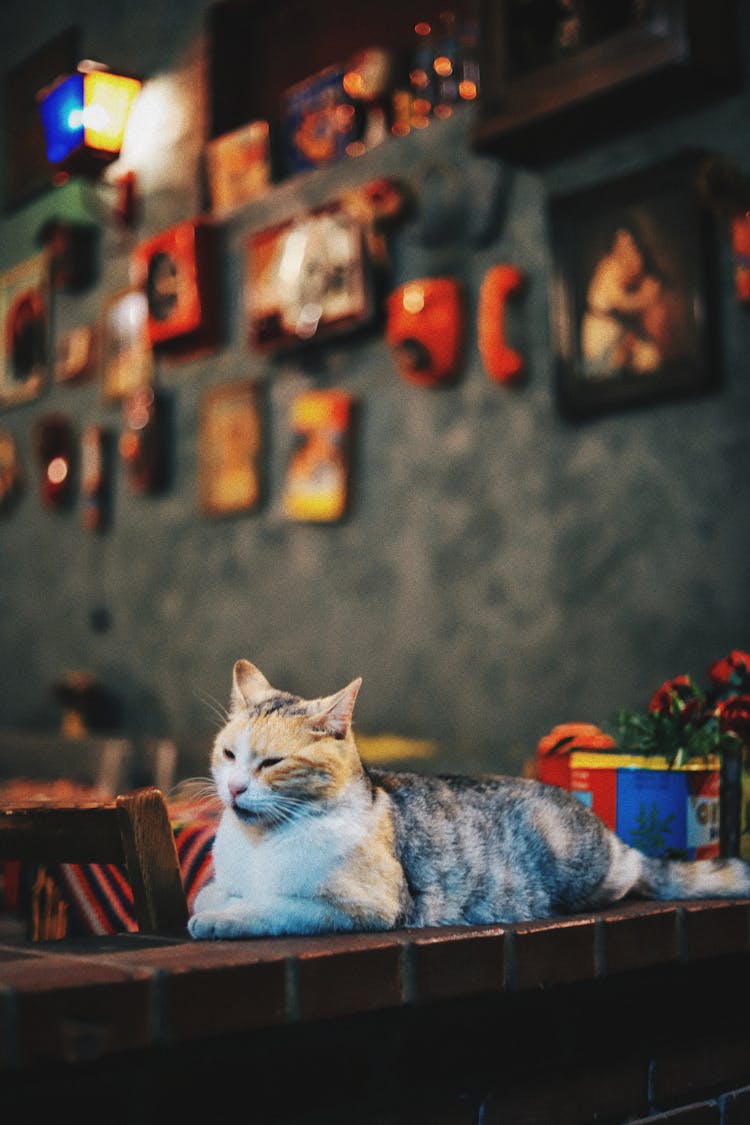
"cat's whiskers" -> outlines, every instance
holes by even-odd
[[[197,777],[184,779],[177,783],[169,792],[169,798],[176,800],[184,800],[198,804],[218,803],[219,799],[215,783],[211,776]]]
[[[286,795],[272,794],[260,801],[256,806],[256,810],[274,827],[285,827],[309,818],[314,815],[315,809],[311,807],[309,801],[291,796]]]
[[[208,693],[195,690],[195,694],[198,698],[218,720],[217,725],[219,729],[225,725],[229,717],[229,712],[223,703]]]

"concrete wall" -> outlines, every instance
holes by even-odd
[[[517,770],[551,724],[573,719],[605,722],[619,706],[640,706],[667,676],[689,671],[702,681],[709,662],[750,643],[750,383],[747,372],[750,314],[733,301],[728,241],[719,242],[719,319],[726,382],[719,394],[616,413],[577,426],[561,419],[555,402],[549,308],[551,261],[546,205],[549,195],[649,165],[688,145],[707,145],[750,166],[750,97],[745,93],[619,137],[536,172],[471,152],[469,110],[330,169],[288,180],[223,225],[222,256],[228,339],[215,353],[178,364],[158,361],[158,379],[173,409],[172,480],[163,496],[135,496],[118,470],[110,530],[99,536],[81,530],[79,504],[68,513],[49,513],[40,504],[32,446],[33,423],[46,410],[66,410],[77,429],[92,421],[120,430],[120,410],[103,403],[99,386],[51,387],[44,397],[0,416],[19,442],[29,480],[18,509],[0,521],[0,726],[48,728],[60,718],[50,688],[67,668],[90,668],[120,698],[125,732],[209,740],[216,723],[210,700],[227,701],[233,660],[248,656],[279,686],[310,695],[327,693],[362,674],[357,723],[367,733],[388,731],[437,741],[439,752],[425,768]],[[379,328],[329,344],[305,358],[271,361],[250,351],[243,320],[241,267],[248,232],[382,174],[403,177],[417,196],[416,212],[391,240],[391,283],[444,272],[461,278],[468,299],[468,340],[461,378],[450,388],[425,391],[399,379]],[[91,291],[56,302],[57,332],[97,318],[104,298],[126,284],[133,245],[201,209],[200,154],[207,132],[205,0],[162,0],[159,6],[7,0],[0,11],[0,68],[11,67],[71,22],[81,26],[83,52],[139,73],[171,91],[177,111],[142,178],[142,214],[136,231],[122,234],[108,218],[106,205],[81,184],[54,191],[0,219],[0,266],[8,267],[33,253],[35,231],[49,214],[90,218],[102,225],[101,275]],[[339,527],[304,526],[285,520],[280,505],[289,396],[302,386],[343,386],[361,401],[355,495],[351,517]],[[262,380],[268,401],[267,498],[259,512],[220,520],[205,519],[195,505],[198,401],[206,387],[246,375]],[[480,283],[489,265],[514,262],[528,274],[527,291],[509,314],[509,331],[526,356],[529,379],[514,390],[489,382],[476,348],[475,314]],[[110,627],[96,629],[103,610]]]

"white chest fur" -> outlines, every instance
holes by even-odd
[[[368,831],[368,817],[362,808],[347,807],[324,815],[305,818],[279,829],[262,831],[241,821],[233,811],[227,809],[223,812],[214,843],[213,858],[216,881],[228,895],[260,904],[271,900],[277,895],[314,896],[357,845],[363,841]]]

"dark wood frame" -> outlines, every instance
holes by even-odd
[[[569,417],[585,417],[608,410],[712,390],[721,384],[721,370],[716,326],[715,223],[703,203],[698,186],[702,157],[697,153],[684,153],[666,162],[572,194],[551,198],[549,209],[553,258],[551,305],[552,328],[556,357],[557,396],[562,413]],[[581,335],[583,318],[587,310],[587,290],[594,268],[611,245],[616,229],[634,227],[639,242],[650,260],[649,271],[663,279],[671,310],[666,348],[661,349],[664,358],[655,370],[637,371],[635,366],[591,368],[585,371]]]
[[[712,95],[737,89],[739,80],[737,0],[652,0],[649,17],[567,55],[514,74],[509,53],[508,14],[512,0],[480,0],[480,49],[481,97],[473,137],[475,148],[539,163],[576,147],[674,109],[683,109]]]
[[[144,788],[111,798],[77,803],[50,801],[0,805],[0,859],[35,860],[41,862],[124,864],[133,894],[136,919],[140,933],[156,933],[173,930],[184,930],[189,916],[174,837],[163,793],[155,788]]]

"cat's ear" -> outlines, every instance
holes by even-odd
[[[310,711],[310,716],[314,727],[339,739],[345,738],[350,729],[354,705],[363,679],[359,676],[342,690],[328,697],[315,701]]]
[[[247,660],[241,659],[236,661],[233,670],[233,679],[231,697],[231,705],[233,710],[238,710],[248,706],[253,706],[263,700],[274,690],[262,672]]]

